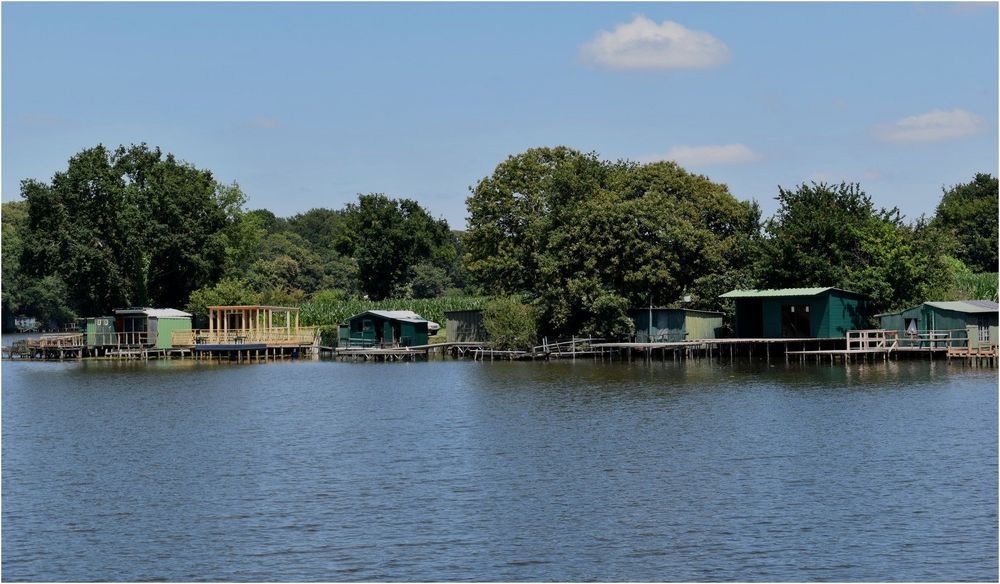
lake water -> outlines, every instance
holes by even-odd
[[[323,361],[248,365],[177,362],[2,363],[2,575],[4,580],[291,580],[711,581],[720,580],[895,580],[998,580],[998,391],[996,370],[918,361],[847,366],[734,364],[698,360],[684,363],[483,363],[450,361],[380,364]]]

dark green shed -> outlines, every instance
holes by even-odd
[[[663,341],[672,342],[690,340],[713,339],[717,338],[717,332],[722,326],[723,312],[676,308],[634,308],[628,310],[628,315],[635,327],[637,342]]]
[[[800,288],[765,290],[735,290],[725,293],[721,297],[735,300],[735,336],[739,338],[844,338],[848,330],[860,330],[870,328],[870,301],[864,295],[831,287],[818,288]]]
[[[488,335],[483,325],[483,310],[460,310],[443,312],[446,319],[446,342],[483,342],[488,339]]]
[[[347,331],[346,347],[361,347],[418,346],[428,344],[429,331],[435,331],[440,327],[435,323],[428,321],[413,311],[400,310],[392,311],[370,310],[348,318]]]
[[[973,327],[979,341],[988,341],[995,345],[997,340],[998,317],[1000,317],[1000,304],[986,300],[964,300],[966,301],[926,302],[905,310],[877,315],[882,329],[899,331],[901,334],[913,336],[934,331],[961,331]]]

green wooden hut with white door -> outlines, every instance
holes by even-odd
[[[127,346],[137,346],[165,349],[172,348],[172,335],[176,332],[190,333],[192,329],[192,314],[178,310],[167,308],[127,308],[115,310],[115,326],[116,336],[119,344]]]
[[[821,339],[844,338],[848,330],[861,330],[870,328],[871,304],[869,299],[861,294],[832,287],[768,289],[760,290],[733,290],[719,297],[735,300],[735,337],[740,338],[817,338]]]

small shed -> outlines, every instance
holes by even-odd
[[[165,349],[172,348],[172,334],[176,332],[185,332],[190,334],[192,314],[178,310],[166,308],[128,308],[115,310],[115,330],[121,344],[152,347]]]
[[[914,335],[934,331],[955,331],[972,329],[973,333],[968,338],[996,345],[997,339],[998,318],[1000,318],[1000,306],[996,302],[985,300],[964,300],[960,301],[925,302],[912,308],[894,312],[879,314],[880,327],[887,330],[895,330],[904,335]]]
[[[483,325],[483,310],[460,310],[444,312],[446,320],[446,342],[485,342],[488,338],[488,334]]]
[[[343,335],[345,331],[349,336],[345,339],[341,338],[338,344],[347,347],[398,346],[404,347],[426,345],[430,333],[439,329],[439,325],[425,319],[413,311],[403,310],[386,311],[382,310],[370,310],[351,317],[347,323],[347,329],[339,334]]]
[[[89,317],[80,319],[82,327],[85,333],[85,345],[89,348],[101,347],[115,344],[116,340],[115,329],[116,320],[115,316],[104,316],[102,317]]]
[[[723,312],[677,308],[631,308],[627,314],[635,326],[637,342],[652,342],[661,341],[672,342],[688,340],[715,339],[723,323]]]
[[[844,338],[848,330],[858,330],[870,328],[870,300],[861,294],[832,287],[768,289],[760,290],[733,290],[719,297],[735,300],[735,336],[739,338]]]

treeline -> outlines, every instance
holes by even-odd
[[[984,173],[945,191],[934,215],[906,223],[896,209],[878,208],[858,184],[805,184],[777,191],[778,211],[765,220],[756,202],[737,201],[725,186],[668,162],[609,161],[565,147],[532,149],[508,158],[474,187],[468,201],[468,231],[454,231],[414,201],[367,193],[340,209],[318,208],[284,219],[266,210],[245,210],[245,198],[238,186],[217,183],[210,172],[143,145],[111,150],[101,146],[81,151],[49,183],[23,180],[20,201],[3,204],[3,313],[30,314],[53,324],[130,305],[185,307],[202,317],[206,305],[252,303],[301,305],[311,324],[335,324],[345,306],[366,306],[392,299],[452,298],[455,309],[469,296],[469,308],[483,306],[482,296],[501,298],[488,313],[493,320],[513,319],[533,334],[618,336],[632,333],[627,308],[654,305],[727,310],[717,296],[732,288],[836,286],[871,295],[877,310],[890,310],[932,299],[997,298],[997,179]]]
[[[730,289],[835,286],[870,295],[878,312],[908,306],[932,299],[997,298],[998,179],[981,173],[970,182],[945,191],[934,216],[906,224],[897,209],[878,208],[858,184],[803,184],[794,189],[779,188],[776,215],[764,221],[757,203],[737,201],[724,185],[688,172],[672,162],[642,164],[626,161],[607,161],[567,148],[538,148],[509,158],[476,186],[468,202],[471,222],[464,240],[469,278],[487,294],[518,294],[537,307],[541,330],[554,335],[587,334],[612,337],[630,332],[626,308],[652,305],[731,310],[718,296]]]

